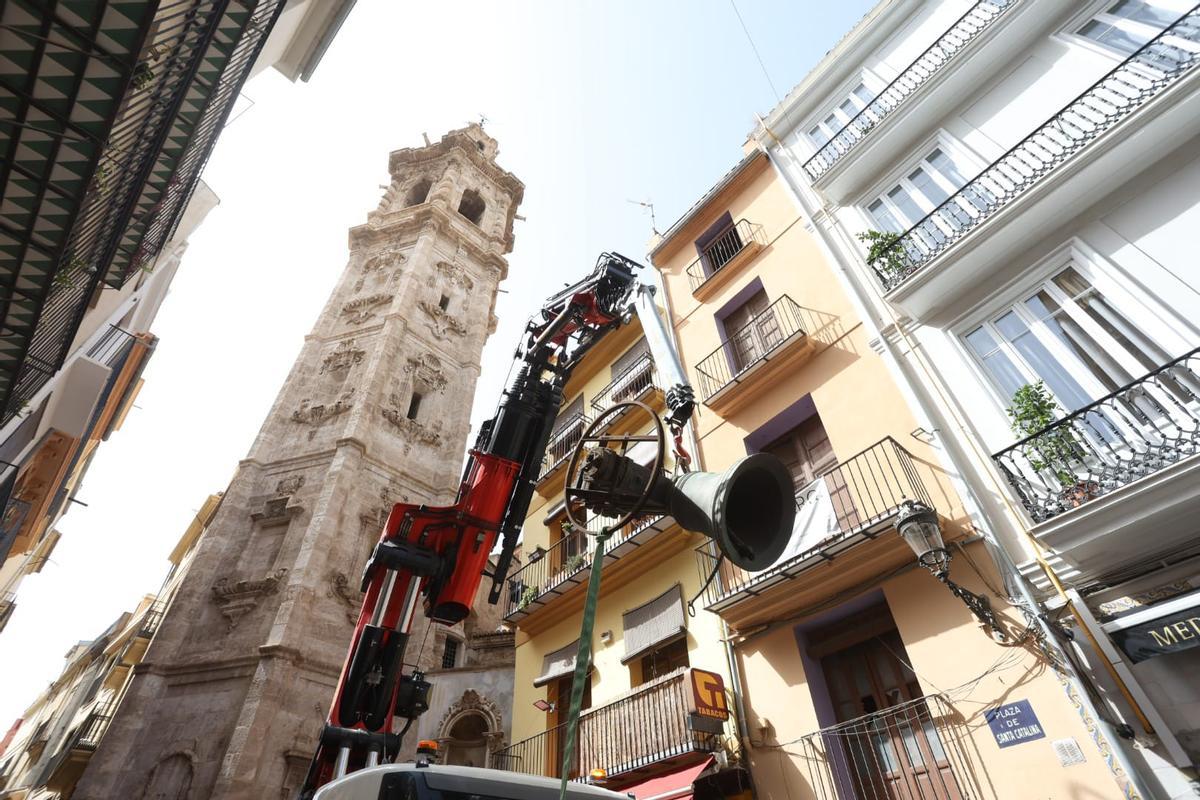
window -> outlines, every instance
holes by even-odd
[[[868,106],[874,100],[874,96],[861,81],[853,88],[848,97],[844,100],[827,116],[815,126],[809,129],[808,135],[818,149],[822,147],[838,134],[860,111]]]
[[[1014,303],[964,335],[966,347],[991,380],[1007,404],[1019,387],[1042,380],[1067,412],[1071,412],[1111,392],[1170,360],[1169,354],[1123,306],[1104,294],[1075,266],[1071,264]]]
[[[451,636],[446,636],[444,643],[444,647],[441,662],[442,669],[450,669],[458,666],[458,660],[461,647],[461,641]]]
[[[419,411],[423,398],[422,394],[414,391],[410,400],[410,403],[406,415],[408,419],[413,420],[417,419]]]
[[[440,298],[438,303],[439,307],[442,311],[447,311],[450,301],[450,297],[444,294]]]
[[[485,208],[485,204],[479,193],[474,190],[468,189],[463,193],[458,210],[458,213],[477,226],[480,224]]]
[[[1134,53],[1187,11],[1188,4],[1174,0],[1120,0],[1104,7],[1102,12],[1095,15],[1077,30],[1078,34],[1126,55]]]
[[[780,438],[763,448],[763,452],[774,454],[782,460],[792,474],[794,484],[797,489],[802,488],[834,466],[837,461],[820,417],[815,413]]]
[[[586,423],[583,413],[584,398],[581,393],[568,405],[561,410],[553,425],[550,439],[547,446],[547,454],[548,464],[555,464],[570,455],[573,449],[582,436]]]
[[[734,363],[734,372],[741,372],[778,345],[785,338],[775,316],[772,311],[765,290],[760,290],[727,315],[724,322],[727,339],[727,353]]]
[[[422,178],[415,183],[410,189],[405,200],[405,207],[424,203],[426,200],[431,187],[431,182],[429,178]]]
[[[966,181],[959,166],[939,147],[934,149],[924,158],[897,184],[868,205],[868,211],[879,230],[903,234],[965,185]]]
[[[640,659],[641,683],[645,683],[668,674],[682,667],[690,666],[688,655],[686,636],[657,648]]]

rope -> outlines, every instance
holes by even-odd
[[[590,570],[589,581],[583,613],[578,650],[573,678],[560,783],[559,800],[565,800],[572,758],[574,753],[584,688],[591,657],[591,647],[605,545],[612,532],[605,526],[596,537],[596,545]]]

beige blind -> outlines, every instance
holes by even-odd
[[[645,604],[623,614],[625,653],[621,663],[626,663],[644,654],[650,650],[686,634],[686,615],[683,603],[681,586],[677,584],[666,592]]]
[[[575,668],[577,655],[579,648],[579,640],[577,639],[564,647],[545,655],[543,659],[543,665],[541,673],[534,681],[534,687],[540,687],[558,679],[572,674]]]

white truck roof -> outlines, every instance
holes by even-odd
[[[411,772],[423,779],[428,789],[464,795],[479,795],[480,799],[499,798],[503,800],[558,800],[560,784],[558,779],[500,770],[448,765],[419,766],[412,763],[384,765],[355,772],[324,786],[316,794],[313,800],[379,800],[384,776],[399,772]],[[578,782],[569,782],[566,797],[575,800],[629,800],[629,795]]]

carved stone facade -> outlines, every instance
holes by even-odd
[[[523,195],[523,184],[495,164],[496,144],[477,124],[449,133],[433,145],[396,151],[390,157],[391,188],[365,224],[350,230],[350,259],[246,458],[241,464],[124,701],[73,795],[78,800],[105,800],[116,797],[291,798],[303,780],[350,638],[360,600],[358,578],[393,502],[452,502],[458,484],[483,345],[491,329],[498,283],[506,275],[514,215]],[[426,669],[439,668],[445,632],[436,626],[428,635],[430,646],[409,655]],[[470,218],[459,213],[461,198],[471,191]],[[424,639],[424,624],[414,628],[413,642]]]

